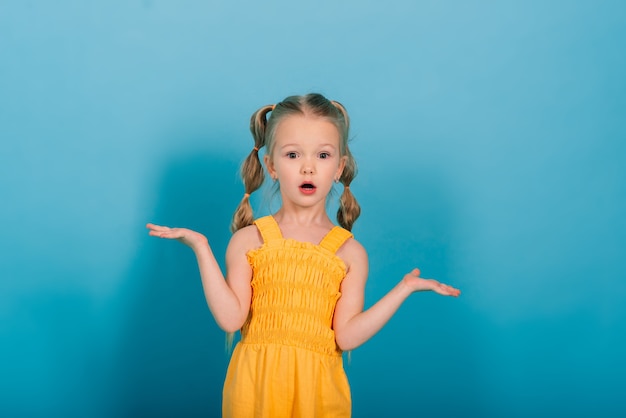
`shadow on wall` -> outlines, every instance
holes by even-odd
[[[148,237],[147,232],[126,281],[126,288],[122,290],[125,306],[121,308],[121,330],[117,367],[112,380],[117,386],[113,392],[118,394],[115,416],[132,416],[169,417],[220,416],[222,387],[229,356],[225,349],[225,333],[216,326],[206,304],[194,255],[189,248],[177,242]],[[157,204],[151,218],[145,221],[172,226],[183,226],[204,233],[208,238],[216,257],[222,266],[226,247],[231,235],[229,231],[230,220],[243,188],[237,176],[240,162],[222,155],[194,154],[175,159],[165,168],[157,193]]]

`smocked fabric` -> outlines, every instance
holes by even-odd
[[[319,244],[315,244],[283,238],[277,223],[271,215],[254,221],[263,238],[263,246],[246,254],[252,269],[252,301],[249,315],[241,330],[242,339],[234,349],[224,386],[223,417],[273,417],[349,417],[351,410],[350,392],[342,361],[341,352],[336,345],[332,322],[335,306],[340,296],[340,285],[346,273],[346,265],[335,253],[352,234],[341,227],[334,227]]]

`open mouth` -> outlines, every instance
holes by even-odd
[[[313,183],[306,182],[302,184],[299,187],[302,193],[309,194],[313,193],[316,189],[316,188]]]

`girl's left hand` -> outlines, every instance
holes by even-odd
[[[425,279],[420,277],[420,270],[416,268],[404,276],[403,280],[405,284],[415,292],[420,291],[433,291],[441,295],[458,297],[460,294],[460,290],[432,279]]]

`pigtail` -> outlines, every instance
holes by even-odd
[[[243,163],[241,169],[241,174],[244,185],[245,193],[233,216],[231,227],[233,233],[246,226],[252,225],[254,220],[252,207],[249,200],[250,194],[260,188],[264,180],[264,171],[259,156],[259,149],[265,145],[265,136],[267,124],[267,114],[274,109],[274,105],[266,105],[258,110],[251,116],[250,125],[250,130],[254,139],[254,147]]]
[[[354,223],[360,215],[360,206],[352,193],[349,186],[357,174],[357,167],[356,162],[346,143],[345,148],[345,153],[346,161],[344,169],[340,178],[340,182],[344,185],[344,189],[339,201],[340,205],[337,214],[337,221],[342,227],[350,231]],[[350,121],[348,114],[344,106],[340,103],[336,101],[331,101],[332,105],[340,112],[344,120],[344,130],[343,134],[346,139],[348,137]]]
[[[346,161],[344,169],[340,178],[340,182],[345,186],[339,202],[339,208],[337,214],[337,220],[340,225],[350,232],[354,223],[360,215],[361,210],[360,206],[351,191],[349,186],[357,173],[357,169],[356,162],[349,149],[346,147]]]

